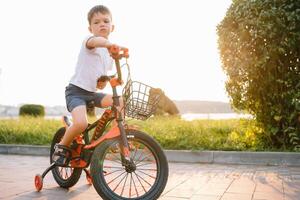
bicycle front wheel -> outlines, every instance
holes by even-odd
[[[166,157],[161,147],[153,138],[142,132],[134,130],[127,130],[127,136],[130,149],[130,155],[133,162],[133,166],[129,167],[122,166],[122,160],[120,151],[119,140],[112,140],[104,142],[95,149],[91,163],[91,172],[93,184],[96,190],[101,197],[106,200],[112,200],[110,199],[119,200],[129,199],[140,200],[153,200],[158,198],[163,191],[166,185],[168,177],[168,165]]]

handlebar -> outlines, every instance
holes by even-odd
[[[122,80],[122,77],[120,64],[119,60],[122,58],[128,58],[129,56],[128,49],[126,48],[115,45],[113,45],[108,48],[110,54],[115,61],[116,66],[117,70],[118,80],[121,84]]]
[[[128,58],[129,56],[128,52],[129,50],[127,48],[118,46],[116,45],[111,45],[108,50],[109,50],[109,51],[111,55],[114,59],[120,59],[124,57],[124,58]]]

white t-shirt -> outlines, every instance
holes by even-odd
[[[88,91],[92,92],[96,92],[97,88],[96,89],[97,83],[97,79],[103,75],[107,75],[107,71],[112,70],[113,62],[113,60],[109,54],[107,48],[97,48],[89,49],[86,47],[86,43],[90,36],[84,39],[81,47],[80,52],[78,56],[78,60],[76,66],[75,73],[72,77],[70,81],[70,83]]]

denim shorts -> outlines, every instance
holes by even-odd
[[[101,103],[102,99],[107,95],[103,93],[90,92],[72,84],[70,84],[66,87],[65,91],[65,95],[67,108],[69,112],[73,112],[71,111],[76,107],[83,105],[87,105],[87,103],[93,101],[95,106],[97,107],[101,107]]]

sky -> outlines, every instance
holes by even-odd
[[[28,0],[24,1],[18,0],[2,0],[0,4],[0,105],[12,105],[16,106],[27,103],[41,104],[46,106],[65,105],[64,91],[74,71],[77,58],[82,40],[90,34],[88,30],[87,13],[92,6],[100,4],[106,5],[112,12],[115,29],[109,38],[111,42],[128,47],[130,56],[128,60],[131,70],[132,79],[162,89],[168,97],[174,100],[196,100],[229,102],[225,89],[226,76],[222,69],[217,43],[216,27],[224,17],[227,10],[232,0],[211,0],[207,1],[189,0],[106,0],[99,1],[91,0]],[[108,87],[102,92],[111,93],[111,89]]]

